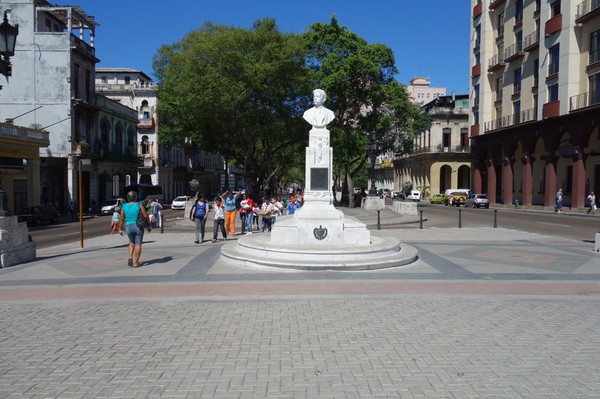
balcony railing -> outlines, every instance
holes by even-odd
[[[600,89],[586,93],[582,93],[578,95],[572,96],[570,99],[570,111],[572,111],[583,108],[598,105],[600,104]]]
[[[494,9],[498,7],[503,3],[506,1],[504,0],[492,0],[489,6],[490,9]]]
[[[600,0],[586,0],[577,5],[576,17],[575,21],[578,23],[582,23],[594,17],[596,13],[600,13]]]
[[[543,116],[544,119],[554,117],[556,117],[560,115],[560,101],[554,101],[543,104],[542,108]]]
[[[548,69],[548,76],[550,77],[554,75],[558,74],[559,70],[559,64],[560,63],[557,62],[549,64]]]
[[[0,136],[9,137],[19,138],[38,142],[42,145],[45,146],[49,145],[49,134],[48,132],[25,127],[18,126],[7,123],[0,123]]]
[[[523,50],[523,46],[522,42],[518,42],[506,48],[504,52],[504,59],[505,61],[509,61],[515,59],[524,55]]]
[[[413,155],[417,154],[428,153],[450,153],[457,152],[461,153],[466,152],[470,152],[472,147],[468,146],[458,146],[452,147],[448,146],[444,146],[440,144],[435,148],[431,146],[426,146],[414,149],[412,152]]]
[[[484,132],[507,127],[512,126],[523,123],[537,120],[537,113],[536,109],[532,108],[533,109],[524,110],[517,114],[514,114],[495,119],[495,120],[484,123]]]
[[[481,64],[477,64],[472,67],[472,70],[471,77],[474,78],[481,75]]]
[[[475,18],[482,14],[483,10],[483,7],[481,2],[479,2],[474,6],[473,11],[473,18]]]
[[[562,14],[560,14],[553,17],[546,22],[545,27],[545,36],[547,37],[552,35],[553,34],[562,30]]]
[[[535,47],[539,45],[539,31],[537,30],[526,36],[523,40],[523,47],[525,51],[529,51]]]
[[[497,90],[495,93],[495,101],[502,101],[503,95],[503,90]]]
[[[488,69],[488,71],[491,71],[497,69],[502,66],[503,68],[504,64],[504,52],[500,52],[502,53],[497,54],[489,60]]]

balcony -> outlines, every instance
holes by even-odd
[[[523,46],[522,42],[518,42],[514,44],[505,49],[504,54],[504,61],[509,62],[524,56],[525,53],[523,51]]]
[[[525,52],[530,52],[539,47],[539,31],[536,30],[530,34],[525,37],[523,41],[523,47]]]
[[[545,36],[548,37],[562,30],[562,14],[559,14],[552,18],[547,21],[545,25]]]
[[[483,6],[481,2],[480,2],[476,4],[473,9],[473,16],[472,18],[474,19],[481,15],[483,11]]]
[[[560,101],[555,101],[543,104],[543,117],[544,119],[549,118],[556,117],[560,115]]]
[[[471,77],[474,78],[481,75],[481,64],[477,64],[472,67],[472,70]]]
[[[489,6],[489,9],[492,10],[497,8],[505,2],[505,0],[492,0]]]
[[[537,114],[536,109],[532,108],[521,112],[517,114],[510,115],[499,118],[489,122],[486,122],[484,128],[486,132],[489,131],[512,126],[520,124],[537,120]]]
[[[570,97],[570,111],[573,111],[589,107],[600,105],[600,88],[598,90],[580,94]]]
[[[471,126],[471,137],[474,137],[479,135],[479,124],[476,124]]]
[[[575,21],[577,24],[581,24],[590,20],[600,15],[600,0],[586,0],[577,5],[576,17]]]
[[[504,53],[503,52],[496,55],[489,60],[488,68],[488,72],[492,72],[500,69],[504,67],[505,63],[503,57],[504,57]]]
[[[144,119],[140,119],[138,122],[138,128],[151,128],[154,126],[154,122],[152,118],[148,118]]]

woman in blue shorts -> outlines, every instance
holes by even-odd
[[[129,239],[129,251],[128,266],[136,268],[140,266],[139,260],[141,255],[142,245],[144,233],[143,229],[138,227],[136,223],[139,212],[142,212],[143,217],[148,221],[149,218],[146,209],[137,202],[137,194],[133,191],[127,192],[127,200],[128,202],[122,205],[121,214],[121,222],[124,223],[125,231]],[[150,232],[152,228],[148,227],[148,232]]]

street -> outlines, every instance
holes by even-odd
[[[460,217],[461,227],[493,227],[495,214],[497,227],[504,228],[589,242],[594,241],[594,236],[600,229],[600,219],[596,216],[584,214],[570,214],[566,211],[560,214],[522,209],[485,209],[447,207],[442,205],[432,205],[427,201],[420,201],[418,205],[418,211],[423,213],[424,222],[423,227],[451,228],[458,227]],[[30,234],[36,243],[37,248],[44,248],[67,243],[80,241],[80,227],[78,221],[71,221],[64,217],[61,223],[30,227]],[[97,216],[84,219],[84,247],[86,241],[102,235],[109,234],[110,216]],[[176,222],[184,217],[184,211],[165,209],[163,213],[164,221],[164,229],[170,232],[177,231],[190,231],[192,224],[187,227]],[[207,223],[207,236],[212,236],[212,223]],[[413,224],[405,228],[415,228]],[[160,229],[156,229],[153,233],[157,233]],[[239,229],[239,217],[237,220]]]

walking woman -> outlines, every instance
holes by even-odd
[[[139,228],[136,223],[140,211],[144,219],[149,223],[149,217],[147,211],[141,204],[137,202],[137,193],[133,191],[127,192],[127,203],[122,205],[121,214],[120,215],[122,226],[124,223],[125,231],[129,239],[129,248],[128,266],[137,268],[141,265],[139,261],[141,255],[144,232],[143,228]],[[148,232],[151,232],[151,227],[148,227]]]
[[[189,217],[195,224],[195,239],[194,243],[198,244],[204,242],[206,219],[207,221],[209,207],[203,195],[199,195],[191,209]]]

